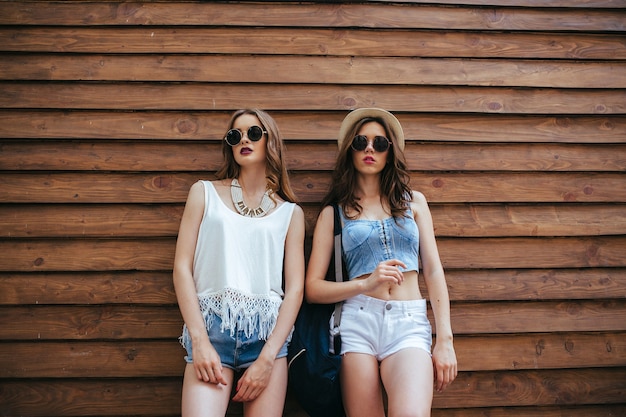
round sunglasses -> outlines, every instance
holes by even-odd
[[[224,139],[230,146],[235,146],[239,144],[243,138],[243,134],[240,129],[233,129],[228,130]],[[260,127],[255,125],[248,127],[247,134],[248,140],[255,142],[260,140],[264,136],[262,135],[268,133]]]
[[[391,145],[389,139],[383,136],[375,136],[372,142],[373,149],[377,152],[384,152],[388,150]],[[368,144],[368,138],[364,135],[356,135],[353,140],[351,146],[353,150],[358,151],[363,151],[367,148]]]

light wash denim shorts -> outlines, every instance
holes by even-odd
[[[373,355],[380,361],[393,354],[405,348],[421,348],[431,356],[432,336],[431,325],[427,316],[425,299],[406,301],[386,301],[363,295],[358,295],[345,301],[343,305],[340,327],[342,346],[341,353],[361,353]]]
[[[227,329],[223,331],[220,329],[222,321],[219,316],[213,314],[212,317],[208,316],[205,321],[207,324],[209,340],[220,356],[222,366],[238,371],[249,367],[258,357],[266,342],[258,337],[258,331],[254,331],[248,338],[243,330],[236,330],[232,336],[230,330]],[[181,343],[188,353],[184,358],[187,363],[193,363],[192,354],[192,343],[186,326],[184,326],[182,335],[180,339]],[[287,352],[288,342],[285,342],[276,358],[287,357]],[[210,328],[207,323],[211,323]]]

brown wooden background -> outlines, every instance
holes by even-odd
[[[434,417],[508,416],[617,416],[626,414],[626,4],[624,0],[485,0],[305,2],[91,1],[0,1],[0,416],[178,416],[184,353],[177,340],[182,324],[170,277],[179,220],[188,189],[198,178],[210,178],[219,163],[219,146],[230,113],[240,107],[261,107],[274,115],[286,139],[293,182],[308,217],[309,239],[332,167],[339,124],[350,108],[378,105],[394,112],[404,125],[413,187],[425,193],[430,202],[453,303],[451,312],[461,375],[445,393],[434,395]],[[285,416],[304,416],[290,397]]]

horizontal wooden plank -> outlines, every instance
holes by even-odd
[[[123,416],[136,415],[174,417],[180,416],[180,404],[182,392],[182,377],[164,378],[102,379],[51,379],[29,380],[0,380],[0,390],[3,399],[1,409],[4,414],[13,416],[50,417],[73,416],[77,417],[90,416]]]
[[[152,239],[115,240],[102,240],[32,240],[19,243],[11,241],[0,241],[0,248],[5,248],[9,250],[4,261],[0,259],[0,270],[7,271],[96,271],[117,271],[128,270],[151,271],[171,271],[173,266],[175,245],[175,238],[154,238]]]
[[[183,359],[185,351],[177,340],[147,340],[149,341],[81,342],[12,342],[0,344],[0,378],[122,378],[149,377],[175,377],[183,374],[185,363]],[[460,371],[580,368],[622,366],[626,361],[626,333],[567,333],[560,334],[477,336],[457,336],[454,343]],[[30,361],[15,361],[15,352],[28,357]],[[490,347],[488,356],[484,354],[486,344]]]
[[[465,87],[377,85],[373,86],[317,84],[312,85],[264,84],[259,85],[187,83],[181,84],[148,83],[32,82],[22,82],[18,83],[2,81],[0,87],[4,94],[0,96],[0,108],[13,109],[25,108],[50,109],[72,109],[93,110],[97,109],[136,110],[196,110],[214,109],[227,111],[251,105],[250,97],[255,97],[254,106],[268,110],[344,110],[375,105],[395,112],[409,111],[430,112],[524,114],[603,114],[626,114],[626,92],[621,89],[597,89],[593,90],[537,88],[533,89],[519,89],[507,87]]]
[[[7,109],[0,112],[0,136],[5,139],[19,139],[21,143],[29,143],[25,139],[87,139],[111,141],[119,139],[124,141],[140,139],[145,141],[182,140],[208,142],[223,139],[230,113],[224,111],[174,112],[65,111],[51,110],[13,110]],[[492,114],[487,115],[404,113],[396,113],[402,124],[407,141],[434,142],[447,141],[457,143],[463,142],[490,143],[496,142],[517,143],[558,143],[623,144],[626,136],[626,117],[618,115],[597,116],[523,116]],[[328,141],[335,143],[340,124],[348,111],[318,112],[314,111],[298,112],[271,111],[287,143],[303,140]]]
[[[626,372],[624,368],[609,369],[554,370],[534,370],[511,372],[474,372],[460,373],[456,381],[444,392],[435,394],[433,407],[436,411],[461,407],[530,407],[525,410],[541,410],[540,406],[547,406],[553,413],[558,406],[567,414],[568,405],[576,405],[588,410],[596,410],[592,406],[598,404],[622,406]],[[111,380],[87,379],[20,380],[10,379],[0,381],[0,390],[3,394],[5,412],[9,415],[49,416],[124,415],[145,415],[174,416],[179,414],[181,387],[180,378],[139,378]],[[557,414],[545,414],[552,417]],[[468,414],[472,416],[485,414]],[[574,412],[573,416],[581,416]]]
[[[214,179],[210,173],[196,174],[178,173],[174,172],[170,173],[142,175],[127,174],[74,173],[53,172],[44,174],[6,175],[0,175],[0,202],[28,203],[37,202],[42,202],[116,203],[132,202],[141,203],[184,203],[191,185],[200,178]],[[86,179],[91,184],[81,183],[80,178]],[[123,182],[127,182],[125,186],[118,188]]]
[[[544,369],[607,367],[617,367],[626,365],[626,333],[555,333],[553,334],[529,334],[482,336],[457,336],[454,340],[455,349],[457,356],[459,371]],[[485,353],[485,346],[489,346],[488,353]]]
[[[617,368],[566,370],[533,370],[510,372],[468,372],[460,373],[456,380],[442,393],[434,393],[433,408],[480,407],[551,406],[556,404],[561,405],[623,404],[623,394],[626,387],[626,368]],[[566,408],[563,415],[568,415]]]
[[[444,267],[448,269],[460,269],[545,268],[626,267],[623,249],[626,245],[626,235],[599,237],[521,238],[439,238],[438,245]],[[0,271],[14,272],[55,271],[101,271],[124,270],[159,271],[172,270],[176,238],[155,238],[151,239],[96,239],[0,240],[0,252],[6,255],[0,259]]]
[[[182,319],[177,306],[121,305],[72,305],[3,306],[0,318],[0,340],[42,341],[47,340],[102,340],[145,339],[177,339],[182,331]],[[626,302],[623,298],[608,300],[519,301],[513,302],[498,301],[488,302],[453,302],[451,310],[452,325],[455,335],[525,333],[570,332],[626,332]],[[429,310],[429,317],[432,323],[433,317]]]
[[[532,0],[437,0],[436,4],[461,5],[504,6],[531,7],[586,8],[618,8],[622,5],[621,0]],[[382,1],[416,3],[432,3],[432,0],[380,0]]]
[[[587,417],[591,416],[598,417],[618,417],[626,414],[626,404],[599,404],[597,405],[568,405],[513,407],[467,408],[457,409],[436,409],[432,410],[432,417],[525,417],[529,416],[538,417]]]
[[[626,245],[626,236],[590,237],[532,238],[439,238],[438,245],[444,267],[450,269],[552,268],[617,267],[626,266],[623,250]],[[57,271],[102,271],[125,270],[156,271],[172,270],[176,238],[155,238],[151,239],[96,239],[0,240],[0,252],[6,255],[0,259],[0,271],[12,272]]]
[[[626,58],[626,42],[621,36],[593,33],[585,33],[461,32],[446,30],[429,31],[419,30],[367,30],[353,28],[349,30],[328,28],[289,28],[255,27],[253,37],[249,29],[221,27],[214,28],[202,26],[195,28],[179,27],[175,29],[154,27],[68,28],[70,29],[22,26],[18,28],[0,27],[0,51],[15,52],[25,52],[147,54],[158,52],[164,54],[192,53],[199,54],[235,54],[347,56],[366,57],[379,56],[449,58],[484,58],[539,59],[618,60]]]
[[[533,205],[529,204],[442,204],[432,203],[430,207],[434,222],[436,235],[440,237],[481,237],[621,235],[626,234],[626,206],[622,204],[582,204],[570,203]],[[0,237],[6,238],[77,237],[83,238],[122,237],[173,237],[177,235],[183,208],[182,204],[28,204],[0,205]],[[311,238],[320,209],[319,203],[303,204],[307,226],[307,236]]]
[[[184,204],[171,205],[167,204],[149,205],[138,205],[116,204],[104,205],[100,204],[88,205],[0,205],[0,224],[1,236],[5,238],[31,237],[29,238],[47,237],[177,237]]]
[[[421,30],[395,30],[345,29],[301,27],[280,28],[268,27],[244,28],[214,27],[201,26],[197,27],[180,26],[175,28],[147,27],[73,27],[65,29],[61,27],[22,26],[16,27],[0,27],[0,51],[11,52],[134,54],[237,54],[319,56],[387,57],[460,58],[490,58],[566,60],[618,60],[626,58],[626,41],[621,35],[596,33],[528,32],[473,32],[452,31],[447,28],[433,31]]]
[[[85,305],[67,306],[46,306],[2,307],[0,318],[0,340],[107,340],[146,339],[167,339],[176,340],[182,333],[183,320],[177,305],[155,305],[151,306],[141,305]]]
[[[484,301],[511,300],[557,300],[626,298],[626,269],[620,268],[585,268],[583,269],[516,269],[483,270],[451,269],[446,270],[446,279],[451,300]],[[424,283],[420,282],[422,294],[427,295],[427,289]]]
[[[558,202],[619,202],[624,201],[622,194],[626,195],[626,185],[623,174],[567,173],[481,173],[467,172],[450,174],[438,173],[411,173],[411,188],[423,192],[430,202],[482,202],[486,203],[503,202],[513,202],[520,203],[533,202],[537,203]],[[314,185],[312,191],[316,191],[319,183],[308,181]],[[295,175],[294,179],[297,185],[299,175]],[[298,188],[299,195],[303,195]]]
[[[452,8],[445,6],[414,4],[327,4],[308,4],[276,2],[270,3],[189,3],[183,7],[176,7],[175,2],[101,2],[95,3],[53,2],[44,1],[26,8],[19,2],[2,2],[0,10],[0,24],[93,26],[98,25],[128,26],[133,25],[182,25],[306,27],[319,27],[418,28],[473,30],[512,30],[605,31],[623,31],[626,25],[623,13],[610,10],[579,10],[574,8],[546,9],[491,7],[460,7]]]
[[[563,171],[613,171],[626,172],[626,145],[604,145],[594,146],[588,145],[558,144],[471,144],[419,143],[415,142],[406,145],[406,158],[409,168],[414,170],[441,171],[459,170],[464,171]],[[299,148],[292,145],[290,155],[299,153]]]
[[[451,305],[451,319],[454,335],[470,335],[478,333],[491,334],[516,333],[579,332],[606,331],[626,331],[626,303],[623,298],[613,300],[582,300],[510,302],[495,302],[469,303],[456,302]],[[430,315],[432,324],[434,319]]]
[[[172,275],[171,271],[152,271],[148,272],[134,271],[93,272],[80,271],[73,273],[47,273],[0,274],[0,305],[18,305],[22,304],[33,305],[60,304],[128,304],[173,305],[177,302],[174,290]]]
[[[622,173],[605,173],[513,172],[509,173],[493,172],[464,172],[452,173],[440,172],[432,173],[412,172],[411,177],[411,187],[423,193],[431,203],[552,203],[556,202],[603,203],[626,203],[626,184]],[[191,185],[199,179],[214,179],[212,173],[155,172],[130,174],[120,173],[105,174],[92,172],[16,173],[0,174],[0,202],[25,203],[184,203]],[[318,203],[326,193],[330,184],[330,172],[293,171],[290,177],[294,191],[302,203]]]
[[[441,85],[573,88],[626,88],[626,64],[619,62],[590,62],[534,60],[520,60],[516,61],[499,59],[483,60],[394,58],[390,57],[353,57],[251,56],[193,55],[93,55],[8,54],[0,63],[0,80],[27,81],[31,80],[56,81],[140,81],[248,83],[272,83],[278,79],[285,84],[292,84],[317,82],[336,84]]]
[[[87,342],[13,342],[0,344],[0,378],[104,378],[181,377],[184,371],[186,351],[177,340],[173,339],[168,341],[156,340],[143,341]],[[15,361],[15,351],[30,357],[29,361]]]
[[[626,266],[626,259],[623,252],[626,247],[626,235],[617,237],[562,238],[468,238],[464,239],[442,238],[437,240],[444,268],[466,268],[471,269],[494,268],[562,268],[595,267],[619,267]]]
[[[499,236],[565,236],[588,235],[619,235],[626,234],[626,206],[619,204],[558,204],[554,205],[544,204],[430,204],[436,236],[478,237]]]
[[[217,171],[222,163],[222,144],[216,141],[204,142],[138,142],[132,143],[117,141],[111,142],[16,141],[0,143],[0,167],[4,170],[14,170],[131,171]],[[427,171],[450,171],[454,170],[473,171],[574,171],[626,172],[626,144],[544,144],[456,143],[412,142],[407,144],[405,156],[409,168]],[[337,146],[331,142],[299,142],[287,142],[286,162],[290,170],[333,170],[336,162]]]

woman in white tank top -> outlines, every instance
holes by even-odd
[[[214,181],[198,181],[191,187],[181,221],[176,248],[173,277],[179,307],[185,323],[180,341],[187,351],[182,398],[182,416],[225,416],[230,400],[244,402],[244,416],[282,416],[287,386],[287,346],[303,296],[305,223],[302,209],[297,205],[288,179],[281,136],[275,122],[266,112],[256,109],[238,110],[232,115],[222,146],[223,164]]]

